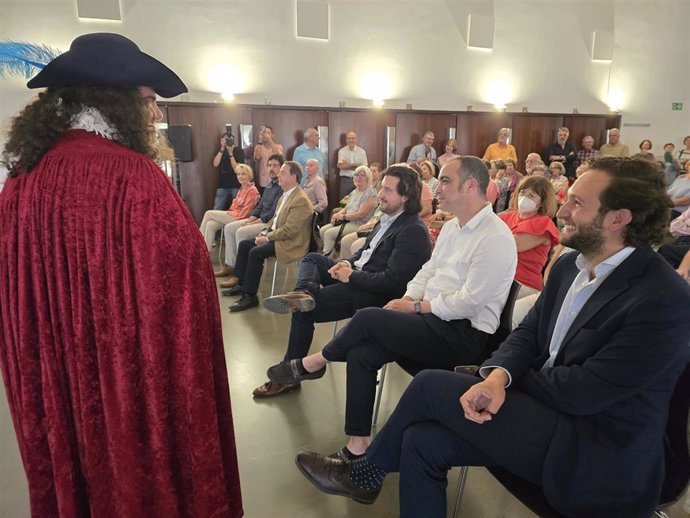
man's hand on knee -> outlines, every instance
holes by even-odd
[[[481,424],[492,419],[492,416],[498,412],[505,400],[505,394],[506,376],[505,372],[500,369],[495,369],[485,380],[469,388],[459,399],[467,419],[476,423]]]

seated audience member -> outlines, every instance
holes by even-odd
[[[565,127],[558,128],[556,141],[549,144],[544,155],[544,163],[560,162],[565,167],[565,176],[568,178],[574,178],[575,168],[577,157],[576,151],[574,145],[568,140],[569,134],[569,130]]]
[[[435,171],[435,167],[433,163],[429,160],[425,160],[419,164],[421,169],[421,178],[424,183],[428,185],[432,192],[435,198],[436,196],[436,190],[438,186],[438,179],[434,177]]]
[[[301,180],[302,172],[300,164],[293,161],[286,161],[280,169],[278,181],[283,193],[277,202],[274,216],[254,240],[245,240],[239,243],[235,272],[227,284],[231,289],[223,292],[224,295],[241,295],[241,299],[229,307],[231,312],[242,311],[258,305],[257,293],[265,259],[275,256],[280,263],[287,264],[299,260],[307,253],[310,243],[313,212],[311,203],[299,184]]]
[[[240,242],[246,239],[253,239],[266,227],[266,223],[272,218],[275,210],[276,203],[282,192],[278,182],[278,173],[284,161],[283,155],[276,154],[270,156],[267,162],[270,181],[264,188],[260,201],[250,213],[248,218],[234,221],[225,225],[223,229],[225,242],[225,255],[223,268],[215,272],[215,277],[224,277],[230,275],[234,270],[237,253],[237,247]],[[219,287],[226,287],[224,282],[220,282]]]
[[[275,142],[273,130],[270,126],[265,126],[264,129],[259,131],[258,139],[258,143],[254,148],[253,157],[257,164],[259,175],[259,181],[257,182],[262,188],[272,184],[274,180],[271,177],[268,162],[272,156],[277,155],[283,156],[284,152],[283,146]]]
[[[535,165],[532,169],[531,175],[534,176],[541,176],[548,179],[550,177],[549,173],[549,169],[543,164],[538,164],[540,165]]]
[[[601,156],[626,157],[630,156],[630,153],[628,145],[621,142],[620,139],[620,132],[617,128],[609,129],[608,138],[608,143],[601,146],[599,152]]]
[[[340,320],[351,317],[358,309],[372,306],[381,307],[389,301],[402,295],[407,284],[429,258],[430,248],[426,227],[418,216],[420,202],[421,184],[416,174],[408,168],[397,165],[390,168],[385,173],[379,199],[383,216],[368,238],[364,247],[355,255],[347,260],[335,261],[320,254],[309,253],[301,264],[295,291],[265,299],[262,304],[271,311],[281,313],[293,312],[287,350],[284,362],[301,359],[308,354],[314,331],[314,323]],[[298,388],[300,383],[282,384],[270,381],[254,390],[254,397],[270,397]]]
[[[449,139],[446,143],[444,147],[444,153],[438,157],[438,163],[439,167],[443,167],[449,159],[461,157],[458,153],[458,147],[456,139]]]
[[[510,132],[510,128],[501,128],[498,133],[498,138],[497,142],[490,144],[485,151],[483,158],[485,160],[493,160],[506,159],[510,158],[517,162],[517,156],[515,148],[513,145],[507,143]]]
[[[671,243],[665,244],[660,247],[658,251],[674,268],[678,268],[683,258],[690,249],[690,207],[678,217],[671,221],[670,226],[670,232],[674,239]]]
[[[323,377],[328,361],[347,361],[347,392],[345,433],[351,437],[340,453],[344,458],[362,455],[370,442],[372,414],[376,385],[377,369],[392,361],[402,362],[415,370],[430,368],[452,369],[456,365],[476,362],[483,357],[486,340],[499,326],[499,316],[505,303],[514,275],[517,259],[514,239],[506,225],[493,213],[485,198],[486,187],[489,180],[488,172],[481,159],[466,156],[448,161],[440,174],[439,197],[442,209],[450,211],[457,216],[445,225],[430,259],[410,282],[403,298],[392,300],[382,308],[368,308],[359,310],[352,319],[321,352],[268,369],[268,378],[283,385]]]
[[[497,178],[496,178],[498,170],[495,167],[491,162],[487,160],[483,160],[484,164],[486,165],[489,172],[490,178],[489,185],[488,183],[486,197],[488,202],[491,203],[495,212],[495,204],[497,199],[499,195],[499,186]]]
[[[590,167],[589,162],[590,161],[580,164],[576,169],[576,178],[578,178],[588,171]]]
[[[407,163],[419,163],[425,160],[430,160],[435,164],[437,160],[437,154],[433,145],[435,137],[433,132],[429,131],[426,131],[422,139],[422,143],[414,146],[411,149],[408,156]]]
[[[496,182],[499,188],[499,192],[495,207],[495,212],[499,213],[507,209],[510,200],[511,194],[510,188],[511,180],[507,175],[507,163],[503,160],[494,160],[490,162],[496,170]]]
[[[255,207],[259,201],[260,195],[256,187],[253,182],[253,172],[251,168],[244,164],[236,164],[235,170],[240,187],[232,202],[231,206],[227,211],[221,210],[210,210],[205,213],[200,227],[200,231],[204,237],[208,250],[211,251],[215,238],[216,232],[229,223],[247,218],[249,214]]]
[[[419,213],[420,218],[428,225],[433,218],[433,205],[434,195],[429,185],[422,181],[421,205],[422,207]],[[422,176],[421,167],[418,163],[412,163],[407,165],[412,168],[419,176],[421,180]]]
[[[673,204],[673,208],[671,212],[671,220],[676,218],[690,207],[690,161],[685,163],[685,173],[677,177],[671,185],[667,188],[667,192],[670,197]]]
[[[315,159],[311,158],[306,161],[306,176],[307,178],[302,188],[312,204],[313,211],[322,214],[328,205],[327,190],[325,182],[318,174],[319,168],[319,162]]]
[[[554,189],[557,201],[560,203],[564,203],[566,199],[569,185],[568,179],[565,175],[565,168],[563,164],[559,162],[552,162],[549,167],[551,175],[550,181]]]
[[[515,280],[521,284],[518,299],[539,291],[543,290],[542,271],[548,260],[549,252],[552,246],[558,244],[558,230],[552,220],[556,213],[557,204],[553,188],[550,182],[544,178],[537,176],[525,177],[517,189],[517,196],[512,199],[508,210],[499,214],[499,218],[507,224],[514,236],[518,254],[518,259]]]
[[[677,176],[682,170],[682,167],[679,161],[673,157],[675,147],[673,143],[666,143],[664,146],[664,152],[663,159],[667,184],[670,186],[673,182]]]
[[[679,275],[686,281],[690,282],[690,247],[678,266],[676,270]]]
[[[599,151],[594,148],[594,137],[587,135],[582,140],[582,148],[577,153],[577,159],[576,163],[578,166],[586,162],[591,158],[593,158],[599,155]]]
[[[686,136],[683,141],[684,148],[679,151],[678,156],[678,160],[683,168],[688,160],[690,160],[690,136]]]
[[[538,153],[532,152],[527,155],[525,162],[525,175],[532,175],[534,167],[540,165],[544,165],[540,155]]]
[[[394,411],[364,456],[350,461],[301,452],[296,461],[303,474],[321,490],[371,504],[377,497],[386,474],[399,471],[400,518],[446,518],[446,471],[453,466],[500,466],[525,480],[541,486],[549,503],[559,514],[581,517],[608,516],[648,518],[658,504],[664,476],[664,437],[671,394],[689,359],[690,320],[682,309],[690,306],[690,287],[650,248],[663,240],[668,218],[668,201],[656,164],[636,159],[598,159],[587,174],[576,181],[558,216],[566,222],[560,241],[580,251],[559,259],[539,300],[523,322],[479,369],[481,377],[431,370],[420,373],[412,381]]]
[[[372,188],[377,192],[381,189],[382,185],[382,165],[378,162],[372,162],[369,166],[370,170],[372,174]]]
[[[655,160],[654,154],[650,151],[652,148],[652,142],[647,139],[640,142],[638,155],[643,158],[650,160]]]
[[[324,253],[329,254],[334,251],[338,235],[342,236],[355,231],[361,225],[370,219],[373,214],[377,201],[376,192],[371,187],[372,174],[368,166],[358,166],[353,177],[355,188],[349,195],[347,205],[343,208],[334,212],[331,216],[331,223],[321,227],[320,232]]]

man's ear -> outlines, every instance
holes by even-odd
[[[609,217],[611,230],[617,231],[628,225],[632,220],[632,214],[630,210],[626,208],[622,208],[624,209],[613,210],[609,212],[607,216]]]

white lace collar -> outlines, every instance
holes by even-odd
[[[80,113],[74,116],[71,126],[72,129],[81,129],[89,132],[93,132],[109,140],[117,140],[118,134],[116,130],[106,121],[98,110],[92,107],[85,107]]]

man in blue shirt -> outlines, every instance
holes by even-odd
[[[435,164],[437,161],[437,154],[433,145],[435,137],[433,132],[430,131],[426,131],[421,141],[423,142],[411,148],[407,161],[409,163],[417,162],[418,163],[426,160],[430,160]]]
[[[319,164],[319,171],[318,173],[321,178],[325,179],[323,169],[324,169],[325,159],[324,155],[318,147],[319,141],[319,134],[317,130],[313,128],[308,128],[304,134],[304,143],[296,148],[293,156],[293,160],[299,163],[302,167],[303,171],[306,171],[307,162],[311,157],[317,160]],[[302,187],[306,181],[306,175],[303,175],[301,185]]]

